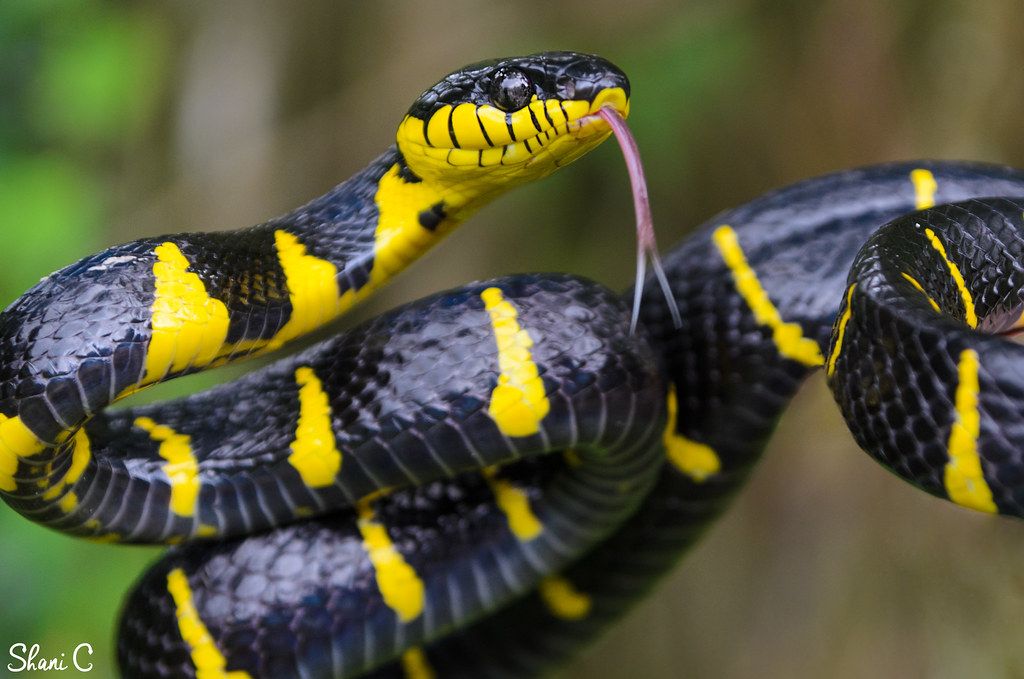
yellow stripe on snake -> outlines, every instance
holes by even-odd
[[[342,315],[503,191],[549,174],[595,147],[611,133],[602,110],[628,115],[630,88],[623,72],[599,57],[560,52],[482,62],[457,70],[420,95],[399,125],[395,144],[353,178],[287,215],[236,233],[182,233],[115,246],[54,273],[0,315],[0,492],[11,507],[42,524],[76,535],[109,541],[178,543],[135,584],[125,606],[117,640],[125,677],[515,677],[535,675],[563,661],[629,609],[677,561],[747,478],[784,408],[806,375],[821,367],[858,443],[882,464],[925,491],[982,512],[1024,515],[1023,348],[1002,338],[1022,326],[1024,173],[992,165],[926,161],[875,166],[803,181],[721,214],[674,249],[664,261],[669,300],[653,277],[644,284],[639,328],[631,332],[629,297],[568,274],[527,274],[474,283],[406,305],[235,381],[179,401],[119,409],[106,406],[153,383],[279,348]]]

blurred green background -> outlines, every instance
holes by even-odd
[[[551,49],[591,50],[610,58],[630,74],[634,91],[632,124],[645,158],[660,238],[668,245],[712,214],[786,182],[849,166],[910,157],[957,157],[1024,165],[1024,9],[1019,0],[696,1],[625,0],[400,2],[100,2],[96,0],[3,0],[0,13],[0,303],[5,304],[49,271],[115,242],[168,232],[240,227],[285,212],[353,173],[387,145],[403,112],[423,88],[454,67],[486,57]],[[1024,525],[966,512],[913,491],[856,450],[819,378],[813,379],[788,412],[761,467],[735,505],[647,602],[562,672],[559,677],[1024,677]],[[618,289],[628,285],[633,267],[632,209],[622,159],[611,143],[567,171],[502,199],[358,313],[362,316],[428,292],[511,271],[558,270],[587,275]],[[159,550],[99,545],[63,538],[31,524],[0,508],[0,664],[12,642],[40,643],[48,656],[87,640],[96,647],[94,677],[113,676],[112,640],[117,608],[127,587]],[[162,394],[211,383],[207,375]]]

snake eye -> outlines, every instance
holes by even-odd
[[[508,67],[503,67],[494,71],[491,76],[490,95],[492,103],[498,108],[504,111],[513,111],[523,108],[529,103],[533,93],[532,83],[526,74],[516,69]]]

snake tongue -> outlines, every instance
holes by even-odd
[[[646,180],[637,144],[625,120],[617,110],[604,105],[595,113],[610,126],[622,151],[628,170],[634,200],[637,240],[637,267],[631,323],[631,332],[635,331],[638,320],[644,282],[646,277],[646,263],[649,258],[672,317],[675,327],[681,327],[681,318],[660,258],[654,230]]]

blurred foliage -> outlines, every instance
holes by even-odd
[[[108,239],[111,185],[120,170],[109,159],[151,122],[166,71],[161,64],[161,22],[97,2],[54,2],[10,2],[0,5],[0,85],[0,225],[6,262],[0,269],[0,301],[5,305],[48,272],[100,248]],[[98,676],[112,676],[110,657],[114,611],[126,585],[154,555],[155,549],[112,550],[107,546],[72,540],[32,526],[9,511],[0,514],[0,531],[12,546],[0,555],[0,596],[7,603],[0,627],[0,646],[4,651],[3,668],[8,664],[7,650],[16,642],[39,643],[45,654],[70,653],[82,640],[94,644]]]
[[[151,121],[161,88],[155,84],[166,72],[161,63],[166,47],[161,36],[161,24],[140,14],[115,10],[100,2],[11,2],[0,7],[0,79],[5,94],[0,114],[0,218],[6,233],[17,232],[18,256],[11,259],[0,275],[0,298],[5,304],[44,273],[98,248],[103,242],[110,188],[101,173],[116,171],[103,158],[123,148]]]
[[[833,169],[906,157],[962,157],[1024,165],[1021,8],[1019,0],[781,1],[566,0],[340,3],[327,0],[115,3],[96,0],[7,0],[0,5],[0,227],[5,260],[0,269],[0,303],[7,303],[48,272],[114,242],[174,231],[239,227],[286,211],[356,171],[391,141],[394,125],[419,91],[455,66],[485,57],[555,48],[593,51],[609,57],[630,73],[634,89],[633,126],[644,154],[662,241],[668,244],[711,215],[784,183]],[[911,490],[857,452],[819,380],[813,380],[784,420],[764,463],[734,507],[649,601],[561,673],[561,677],[1023,676],[1024,542],[1019,525],[966,513]],[[516,270],[567,270],[624,288],[632,274],[631,202],[620,156],[608,145],[572,168],[499,201],[360,312],[362,316],[441,288]],[[96,676],[113,676],[112,639],[120,597],[158,550],[90,544],[47,532],[2,508],[0,650],[17,641],[40,643],[46,652],[68,651],[81,640],[95,644]],[[219,376],[201,376],[160,391],[165,396],[206,385]]]

